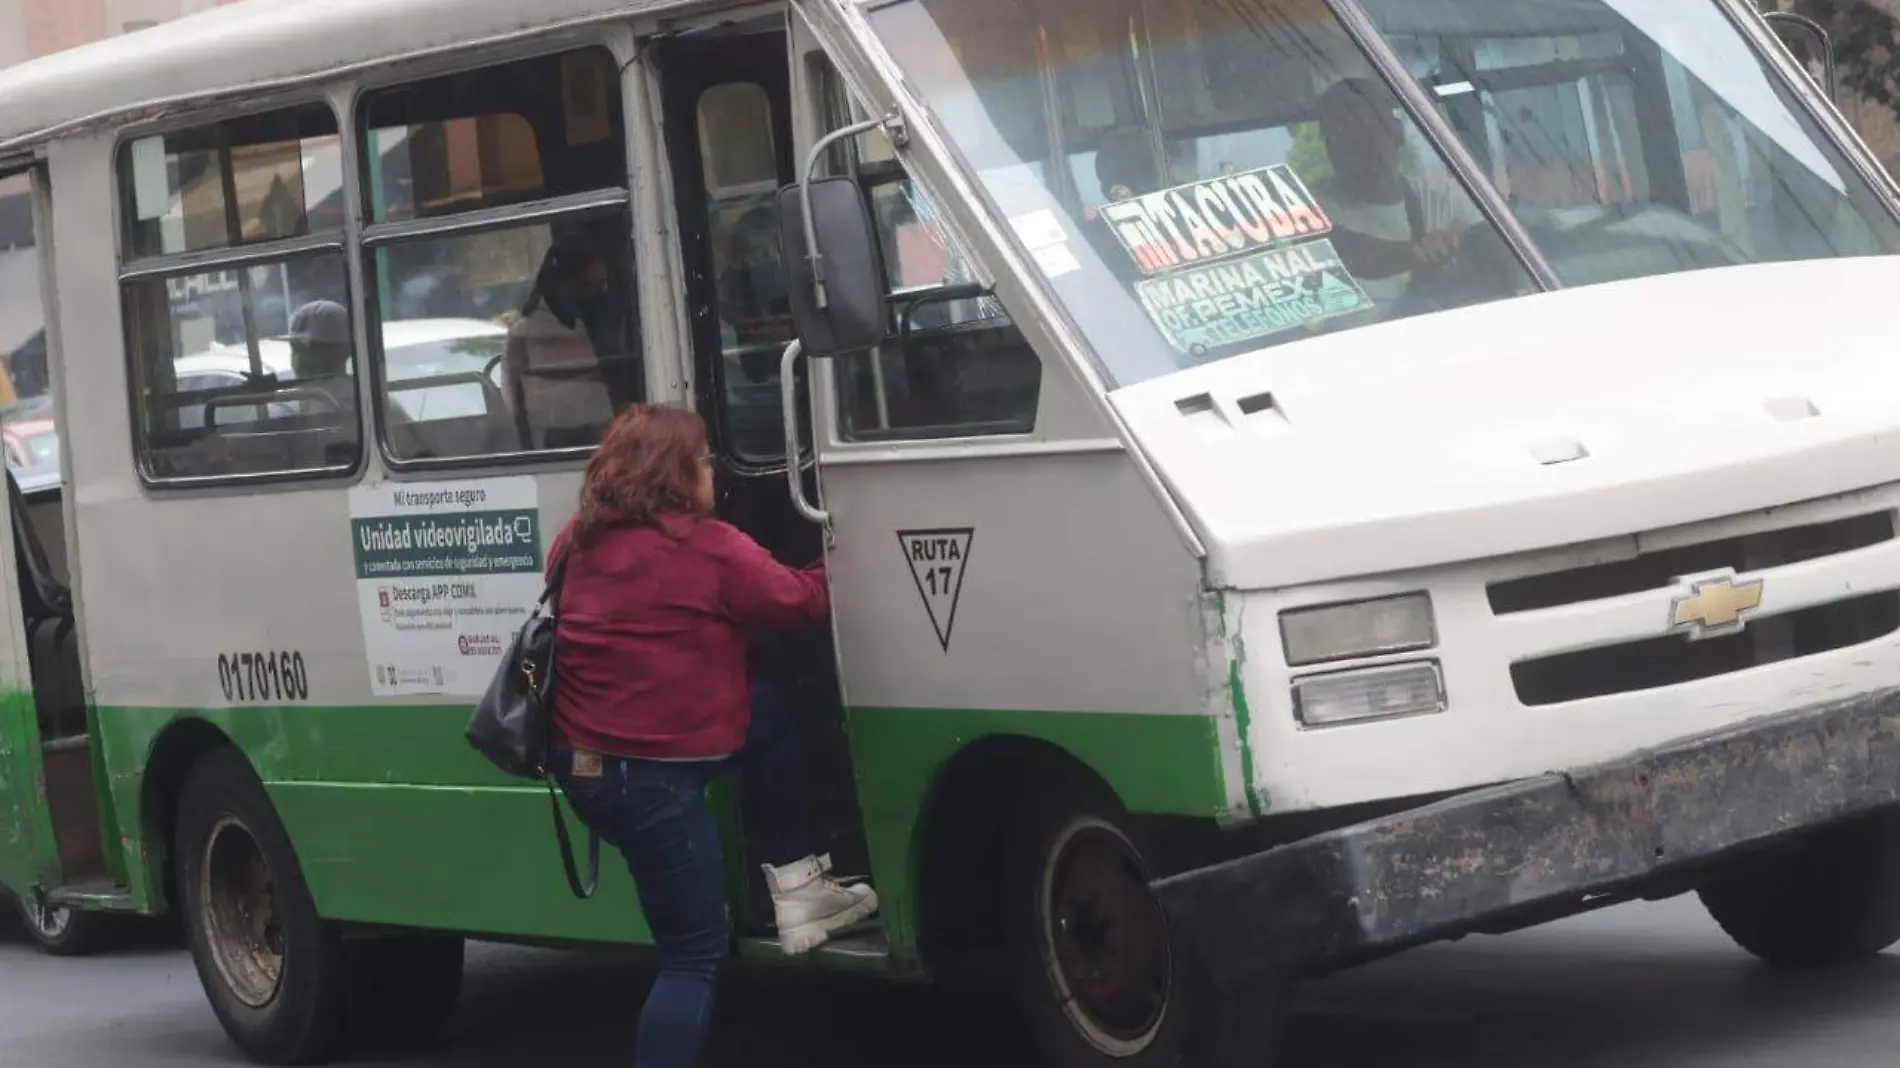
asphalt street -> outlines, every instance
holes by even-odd
[[[1792,980],[1768,974],[1728,943],[1691,898],[1653,905],[1629,906],[1520,934],[1430,948],[1325,981],[1304,993],[1284,1068],[1700,1068],[1892,1068],[1900,1054],[1900,954],[1842,973]],[[732,974],[726,981],[712,1068],[1030,1068],[1038,1062],[1002,1005],[861,980],[780,971]],[[187,955],[160,943],[90,959],[56,960],[41,956],[10,931],[0,938],[0,1066],[7,1068],[201,1068],[240,1063],[210,1015]],[[476,946],[459,1014],[439,1051],[397,1062],[422,1068],[614,1067],[628,1063],[629,1036],[647,973],[637,958]]]

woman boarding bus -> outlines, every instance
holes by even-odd
[[[0,179],[31,186],[62,455],[61,503],[16,518],[0,655],[0,881],[54,907],[181,914],[210,1003],[235,1043],[261,1062],[334,1058],[362,1040],[424,1037],[450,1013],[467,937],[558,943],[651,943],[629,878],[611,870],[592,902],[565,888],[541,790],[500,777],[459,737],[569,520],[606,409],[523,438],[512,410],[504,336],[554,247],[597,249],[588,292],[623,313],[588,332],[608,405],[691,404],[709,426],[717,514],[791,566],[825,556],[831,628],[777,635],[769,665],[805,747],[813,852],[874,884],[880,922],[835,935],[800,963],[950,981],[1007,975],[1052,1062],[1074,1068],[1264,1061],[1293,980],[1443,937],[1512,928],[1634,898],[1696,891],[1741,946],[1778,966],[1854,961],[1898,935],[1900,672],[1900,401],[1879,308],[1900,279],[1896,190],[1747,3],[1721,0],[813,0],[742,7],[703,0],[381,0],[377,3],[237,5],[0,73]],[[755,315],[721,279],[719,250],[776,188],[780,272],[799,345],[737,385],[722,326]],[[729,942],[744,957],[782,961],[758,826],[715,785]],[[290,311],[319,300],[346,309],[355,417],[338,420],[276,350]]]

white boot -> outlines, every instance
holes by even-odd
[[[878,911],[878,899],[870,886],[856,885],[830,877],[831,857],[809,857],[782,867],[764,866],[775,913],[782,951],[788,956],[806,953],[824,944],[834,931],[863,922]]]

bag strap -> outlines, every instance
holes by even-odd
[[[558,612],[560,593],[563,586],[567,565],[573,551],[571,542],[563,546],[562,550],[554,560],[548,575],[544,591],[536,606],[537,610],[548,609]]]
[[[543,776],[549,792],[552,816],[566,879],[571,891],[577,899],[588,900],[594,895],[599,885],[600,863],[600,837],[590,829],[588,848],[588,874],[584,883],[581,879],[575,857],[570,833],[561,810],[557,788],[553,776]]]
[[[600,868],[600,840],[598,834],[589,829],[587,878],[583,882],[575,859],[572,838],[560,805],[559,794],[554,777],[543,766],[541,776],[548,790],[552,818],[566,880],[573,895],[580,900],[590,899],[598,889]],[[542,596],[536,607],[537,612],[550,609],[557,613],[568,562],[573,552],[571,538],[553,562]],[[552,752],[553,716],[544,713],[541,717],[546,735],[543,740],[543,753]]]

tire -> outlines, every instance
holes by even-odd
[[[1900,812],[1882,812],[1808,834],[1788,851],[1729,872],[1698,892],[1710,915],[1740,947],[1774,967],[1794,970],[1831,967],[1868,959],[1900,941]]]
[[[189,948],[213,1011],[234,1045],[256,1062],[278,1065],[323,1063],[348,1051],[357,1029],[351,1010],[349,958],[338,930],[320,919],[289,840],[262,785],[243,756],[234,749],[218,749],[204,756],[191,771],[181,796],[175,843],[177,883]]]
[[[45,907],[36,896],[29,893],[14,895],[13,902],[22,928],[43,951],[53,956],[74,957],[96,954],[110,947],[114,932],[113,917],[97,913],[78,911],[65,907]]]
[[[456,935],[414,934],[369,940],[351,945],[357,978],[354,995],[362,1000],[358,1012],[363,1022],[363,1044],[385,1050],[410,1051],[428,1046],[438,1038],[452,1016],[461,990],[464,965],[464,940]]]
[[[1125,816],[1104,790],[1072,787],[1048,789],[1030,798],[1006,856],[1005,921],[1013,989],[1044,1052],[1055,1068],[1268,1068],[1276,1058],[1288,1002],[1286,985],[1271,982],[1242,993],[1216,993],[1169,937],[1165,915],[1149,888],[1149,869],[1127,828]]]

